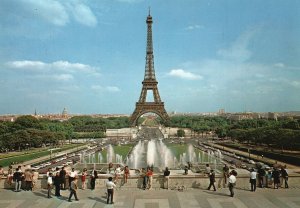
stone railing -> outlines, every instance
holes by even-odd
[[[169,182],[169,189],[185,188],[183,189],[193,188],[206,189],[209,184],[209,179],[207,176],[193,175],[171,175]],[[117,183],[117,187],[121,189],[123,188],[134,189],[142,188],[143,178],[138,176],[131,176],[126,184],[123,184],[123,178],[119,178],[119,182]],[[236,188],[248,190],[250,188],[249,179],[249,175],[239,175],[237,178]],[[164,188],[164,177],[161,175],[154,175],[153,177],[152,188],[155,189]],[[104,189],[107,178],[111,175],[103,174],[99,174],[99,176],[96,180],[96,189]],[[292,187],[300,187],[300,174],[289,175],[289,185]],[[36,189],[47,189],[47,183],[46,176],[42,175],[44,176],[40,176],[35,186]],[[7,183],[7,178],[3,176],[0,182],[0,188],[13,189],[14,187],[14,181],[11,187]],[[217,188],[223,187],[223,180],[221,176],[216,176],[216,182],[215,184]],[[87,188],[90,188],[90,177],[88,176],[86,180]],[[81,177],[79,176],[78,182],[78,186],[81,187]],[[68,177],[67,179],[67,188],[68,186]],[[270,186],[273,187],[273,185]]]

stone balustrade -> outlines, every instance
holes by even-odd
[[[169,189],[175,189],[183,187],[184,189],[193,188],[206,189],[209,184],[209,179],[207,176],[199,175],[171,175],[169,182]],[[119,188],[137,189],[142,187],[143,178],[138,176],[131,176],[126,184],[123,184],[123,178],[119,178],[117,185],[118,189]],[[237,178],[236,188],[248,190],[250,188],[249,179],[249,175],[239,175]],[[154,175],[153,177],[152,188],[155,189],[163,188],[164,184],[164,177],[161,175]],[[105,189],[105,185],[107,178],[112,175],[103,174],[99,174],[99,176],[96,180],[96,189]],[[300,187],[300,174],[294,174],[289,176],[289,185],[292,187]],[[47,181],[45,175],[40,175],[38,180],[35,186],[36,189],[47,189]],[[0,181],[0,189],[3,188],[9,189],[10,188],[14,189],[14,181],[11,187],[7,183],[7,177],[2,177]],[[215,184],[217,188],[219,187],[223,187],[223,181],[222,177],[217,175]],[[88,176],[86,180],[87,188],[90,188],[90,177]],[[81,177],[79,176],[78,182],[78,186],[81,187]],[[68,186],[68,178],[67,180],[67,188]]]

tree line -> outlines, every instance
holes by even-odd
[[[93,118],[89,116],[76,116],[66,121],[62,121],[43,119],[38,119],[33,116],[27,115],[25,116],[20,116],[13,122],[4,121],[0,122],[0,151],[22,150],[34,147],[35,148],[45,146],[54,146],[64,141],[79,138],[98,138],[105,137],[106,128],[123,128],[129,126],[129,118],[125,117],[113,118]]]
[[[170,126],[173,127],[185,128],[189,128],[193,131],[198,134],[203,134],[208,132],[212,132],[216,134],[219,138],[228,138],[242,142],[249,143],[257,145],[257,144],[276,147],[276,148],[295,149],[300,149],[300,119],[282,118],[277,120],[259,119],[255,119],[233,120],[223,117],[215,116],[211,117],[207,116],[174,116],[170,118]]]

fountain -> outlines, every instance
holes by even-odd
[[[172,144],[169,148],[161,139],[152,139],[148,140],[139,140],[126,157],[125,160],[121,154],[116,153],[112,145],[110,144],[105,147],[106,151],[106,155],[100,152],[87,153],[83,152],[81,156],[81,163],[91,166],[92,164],[96,164],[96,169],[106,173],[108,168],[108,163],[120,164],[121,166],[128,165],[130,169],[140,169],[148,166],[153,167],[155,172],[162,172],[167,166],[171,169],[176,170],[181,173],[185,166],[190,166],[192,172],[195,173],[203,172],[205,164],[210,164],[212,168],[217,169],[221,167],[221,161],[222,155],[220,150],[214,150],[208,149],[206,153],[190,144],[187,145],[185,151],[182,144],[177,146]]]

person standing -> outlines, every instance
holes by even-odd
[[[66,174],[67,174],[65,169],[64,168],[66,167],[63,166],[59,173],[60,179],[61,184],[60,185],[62,190],[65,190],[66,188]]]
[[[15,192],[20,192],[21,190],[22,176],[22,172],[19,171],[19,168],[16,168],[16,170],[13,175],[13,180],[15,183]]]
[[[130,172],[128,166],[125,166],[124,171],[124,183],[127,183],[129,175],[130,175]]]
[[[146,168],[142,168],[140,172],[141,174],[142,179],[143,177],[143,189],[146,190],[148,181],[147,173],[145,169]]]
[[[288,183],[288,173],[286,169],[287,168],[281,167],[281,172],[282,182],[283,184],[283,180],[285,184],[285,188],[289,188]]]
[[[23,188],[23,190],[25,186],[24,179],[24,170],[23,172],[22,167],[20,164],[18,167],[18,171],[21,175],[20,188],[20,189]],[[23,168],[25,166],[24,164]]]
[[[48,198],[53,198],[49,195],[51,195],[51,191],[53,183],[52,173],[51,171],[48,175],[47,180],[47,186],[48,194]]]
[[[12,186],[13,174],[13,169],[11,165],[10,165],[7,174],[8,172],[8,176],[6,177],[8,177],[7,184],[10,186]]]
[[[147,173],[146,174],[148,178],[148,188],[149,190],[152,189],[153,174],[153,172],[149,166],[147,169]]]
[[[61,188],[60,187],[61,183],[60,179],[61,180],[59,173],[59,171],[57,171],[55,176],[54,179],[54,183],[53,181],[55,188],[55,196],[59,197],[61,196],[60,192]]]
[[[164,186],[165,184],[167,185],[163,188],[168,189],[169,187],[169,180],[170,172],[168,168],[169,167],[166,167],[164,173],[164,183],[165,181]]]
[[[74,194],[74,196],[76,201],[80,201],[79,200],[77,196],[77,188],[78,190],[77,181],[78,181],[76,176],[73,181],[72,179],[72,181],[70,187],[70,194],[68,200],[70,203],[71,201],[71,199]]]
[[[269,185],[272,185],[272,171],[270,170],[268,170],[266,174],[266,188],[269,188]]]
[[[275,167],[272,173],[272,175],[274,182],[274,189],[278,189],[279,188],[280,180],[280,173],[278,169],[276,168]]]
[[[69,188],[71,186],[71,182],[77,177],[77,173],[74,168],[72,168],[70,173],[69,174]]]
[[[31,190],[32,192],[32,184],[33,176],[32,172],[28,169],[27,168],[24,174],[25,186],[25,190],[27,191]]]
[[[109,177],[107,183],[106,181],[107,195],[107,204],[109,204],[109,200],[110,198],[110,203],[113,204],[114,204],[113,200],[114,192],[114,188],[117,186],[113,183],[112,178],[113,177]]]
[[[33,170],[32,185],[32,190],[35,190],[36,184],[38,180],[39,174],[36,170]]]
[[[213,186],[215,192],[216,190],[216,188],[214,182],[215,184],[215,175],[214,170],[211,170],[209,174],[209,182],[210,180],[209,187],[208,186],[207,190],[210,190],[211,186]]]
[[[229,168],[226,163],[223,168],[223,173],[222,171],[223,175],[223,187],[225,188],[227,184],[227,180],[229,176]]]
[[[266,174],[264,169],[261,167],[258,169],[258,173],[259,183],[260,188],[264,188],[264,182],[265,174]]]
[[[117,183],[118,183],[120,175],[121,175],[121,168],[119,164],[118,164],[116,168],[114,174],[115,172],[115,177],[114,182]]]
[[[256,184],[257,172],[252,168],[250,172],[250,180],[251,188],[251,192],[255,192],[256,190]]]
[[[98,174],[97,171],[95,169],[94,167],[91,173],[91,190],[94,190],[95,188],[95,183],[97,176],[98,178]]]
[[[230,193],[230,196],[233,197],[234,197],[234,188],[236,184],[236,176],[237,174],[235,170],[232,170],[230,173],[230,175],[228,179],[228,185]]]
[[[86,182],[87,170],[85,167],[82,172],[81,179],[82,189],[85,190],[86,186]]]

